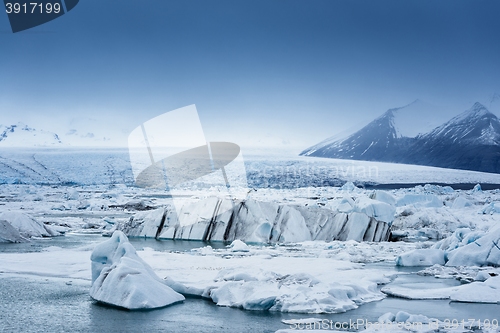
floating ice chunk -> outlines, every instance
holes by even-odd
[[[472,191],[475,192],[481,192],[482,190],[481,186],[480,184],[476,184],[473,189]]]
[[[216,305],[242,308],[249,310],[265,310],[283,312],[310,313],[333,313],[344,312],[355,308],[364,303],[382,299],[384,295],[380,293],[375,282],[363,279],[347,284],[332,281],[331,276],[326,282],[325,277],[318,278],[308,273],[299,272],[286,274],[279,274],[268,270],[238,267],[225,269],[219,272],[212,282],[205,284],[205,289],[201,292],[199,286],[195,292],[189,287],[168,279],[168,284],[177,291],[191,294],[197,292],[200,296],[212,299]]]
[[[409,313],[402,311],[400,311],[396,313],[395,317],[395,321],[400,322],[405,322],[409,319],[411,315]]]
[[[202,255],[210,255],[214,253],[214,252],[213,248],[209,245],[206,246],[201,248],[197,251]]]
[[[424,191],[429,193],[440,194],[444,194],[453,193],[454,191],[454,189],[452,187],[448,186],[442,186],[436,185],[426,184],[422,187],[420,186],[416,186],[415,189],[420,188]]]
[[[451,293],[460,287],[450,287],[440,288],[422,289],[410,288],[402,286],[389,286],[391,285],[384,287],[380,290],[386,294],[394,297],[398,297],[407,299],[418,300],[436,300],[449,299]]]
[[[87,200],[83,200],[81,201],[80,201],[76,207],[79,210],[84,210],[90,207],[91,205],[89,201]]]
[[[381,318],[385,316],[388,320],[392,315],[394,316],[394,320],[391,321],[395,322],[417,323],[428,324],[431,320],[426,316],[419,314],[411,314],[404,311],[398,311],[395,316],[391,313],[387,313],[381,317]],[[379,318],[379,322],[381,322],[380,320]]]
[[[371,200],[372,199],[386,203],[392,206],[395,206],[396,204],[396,200],[391,194],[386,191],[376,190],[370,196]]]
[[[445,251],[438,249],[416,249],[398,256],[396,260],[396,266],[431,266],[435,264],[444,265],[445,263]]]
[[[353,192],[358,189],[352,182],[347,182],[340,188],[342,191],[349,192]]]
[[[48,237],[60,235],[60,234],[48,226],[21,212],[8,211],[6,212],[0,213],[0,220],[4,220],[6,221],[19,232],[20,235],[27,238],[34,237]]]
[[[434,194],[407,194],[398,200],[396,205],[399,207],[400,206],[412,205],[416,207],[436,207],[438,208],[443,206],[443,202]]]
[[[378,320],[379,323],[387,323],[395,321],[396,316],[391,312],[387,312],[379,317]]]
[[[344,197],[336,202],[329,205],[330,208],[339,212],[346,213],[351,213],[355,204],[355,203],[353,199],[347,196]]]
[[[453,301],[462,302],[485,303],[500,303],[500,276],[492,277],[488,279],[484,282],[475,282],[462,286],[450,294],[450,299]]]
[[[484,232],[478,231],[472,231],[468,228],[459,228],[454,231],[452,235],[446,238],[441,240],[435,244],[434,244],[432,248],[440,249],[448,252],[475,241],[484,235]]]
[[[4,220],[0,220],[0,243],[10,242],[11,243],[16,243],[25,242],[28,240],[27,239],[21,236],[18,230],[14,228],[11,224]]]
[[[126,236],[120,231],[115,231],[110,239],[96,246],[91,256],[92,266],[92,286],[90,290],[90,296],[100,302],[128,309],[149,309],[167,306],[184,300],[184,296],[176,292],[160,279],[156,275],[149,265],[144,262],[137,254],[134,247],[130,244]]]
[[[118,206],[122,207],[127,210],[131,211],[135,210],[140,211],[151,210],[156,208],[153,203],[149,200],[142,199],[140,200],[133,200],[129,201],[124,204]]]
[[[492,203],[487,204],[481,209],[479,213],[482,214],[490,214],[499,213],[500,211],[500,204],[492,202]]]
[[[476,281],[483,282],[490,278],[491,278],[491,276],[488,272],[484,271],[479,271],[475,277],[474,280]]]
[[[56,210],[63,211],[71,209],[69,208],[65,205],[61,203],[57,204],[56,204],[51,207],[52,210]]]
[[[428,300],[447,299],[460,302],[483,303],[500,303],[500,276],[488,278],[485,282],[473,282],[468,284],[452,287],[423,289],[419,289],[397,286],[389,286],[382,288],[382,292],[392,296],[410,299]]]
[[[359,197],[355,202],[354,206],[353,211],[363,213],[380,221],[385,222],[389,224],[393,222],[396,211],[395,207],[387,203],[375,200],[365,197]]]
[[[69,190],[65,197],[66,197],[67,200],[79,200],[80,196],[78,191],[74,188]]]
[[[454,201],[451,207],[451,208],[456,209],[460,209],[471,206],[472,205],[470,201],[461,196],[458,196]]]
[[[229,246],[231,252],[249,252],[250,250],[247,244],[238,239],[235,239]]]
[[[227,282],[220,287],[212,290],[211,295],[212,300],[219,306],[237,307],[249,310],[269,310],[275,303],[276,299],[278,296],[278,289],[276,285],[272,284],[267,284],[257,281],[252,281],[244,282],[235,281],[231,282]]]
[[[452,251],[448,255],[448,259],[447,266],[500,266],[500,227],[496,227],[481,237],[466,245],[460,247]]]

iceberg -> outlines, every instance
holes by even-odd
[[[473,240],[466,245],[464,245],[452,251],[448,255],[448,259],[447,266],[500,266],[500,226],[492,229],[483,236]]]
[[[179,214],[183,216],[181,224],[171,206],[164,207],[153,211],[136,213],[128,222],[117,225],[117,229],[122,231],[129,236],[134,236],[189,240],[216,241],[225,241],[230,242],[238,239],[244,242],[266,243],[287,242],[298,242],[314,240],[332,241],[336,240],[375,241],[387,241],[390,233],[390,224],[394,216],[394,208],[388,204],[367,198],[360,199],[356,201],[350,211],[343,212],[316,206],[298,206],[259,201],[251,199],[235,202],[231,200],[213,197],[209,197],[192,203],[186,204],[181,208]]]
[[[250,250],[247,244],[238,239],[237,239],[233,241],[229,247],[231,252],[249,252]]]
[[[398,256],[396,260],[396,266],[431,266],[436,264],[441,265],[445,265],[445,252],[440,249],[416,249]]]
[[[438,208],[443,206],[443,202],[436,195],[432,194],[406,194],[401,198],[397,201],[396,206],[403,206],[412,205],[416,207],[434,207]]]
[[[6,243],[4,242],[11,243],[17,243],[29,241],[27,239],[21,236],[18,230],[14,228],[11,224],[4,220],[0,220],[0,243]]]
[[[429,249],[418,249],[399,255],[396,260],[396,264],[400,266],[430,266],[436,264],[450,266],[492,266],[496,267],[500,266],[500,227],[490,229],[488,232],[476,231],[472,231],[468,228],[459,228],[449,237],[438,242]]]
[[[499,213],[500,211],[500,204],[498,203],[493,202],[488,204],[487,204],[481,209],[480,213],[483,214],[488,214],[492,215],[495,213]]]
[[[25,238],[38,237],[49,237],[61,235],[57,231],[53,230],[50,226],[46,225],[23,213],[14,211],[8,211],[6,212],[0,213],[0,221],[6,221],[12,227],[17,230],[20,236]],[[4,228],[8,228],[9,232],[5,229],[11,236],[12,231],[10,227],[4,226]]]
[[[458,196],[454,201],[451,207],[454,209],[460,209],[471,206],[472,205],[470,201],[461,196]]]
[[[90,297],[99,302],[132,310],[157,308],[183,301],[184,297],[165,284],[163,280],[157,277],[152,268],[138,256],[135,249],[129,242],[126,236],[120,231],[115,231],[110,239],[96,246],[91,256],[92,266],[92,286],[90,290]]]
[[[243,268],[229,268],[220,271],[212,282],[204,288],[190,287],[168,278],[169,285],[177,291],[187,295],[195,295],[211,299],[215,304],[222,306],[240,308],[247,310],[266,310],[278,312],[309,313],[339,313],[354,309],[360,305],[368,302],[380,300],[385,296],[377,290],[377,282],[363,279],[350,283],[342,283],[331,281],[321,280],[305,272],[286,274],[282,274],[268,270]]]
[[[385,202],[371,199],[366,197],[359,197],[355,202],[353,209],[353,211],[363,213],[370,217],[372,217],[379,221],[385,222],[391,224],[394,219],[395,214],[396,210],[394,206]]]
[[[479,303],[500,303],[500,276],[492,277],[483,282],[479,281],[458,286],[430,289],[420,289],[397,286],[385,286],[381,291],[386,294],[394,297],[398,297],[415,300],[426,300],[449,299],[456,302]]]
[[[396,205],[396,200],[391,194],[386,191],[379,190],[375,190],[370,196],[370,199],[372,199],[387,203],[388,204],[394,206]]]
[[[492,277],[483,282],[473,282],[469,284],[462,286],[456,290],[450,293],[450,298],[452,301],[474,303],[500,303],[500,276],[495,276],[497,277]]]

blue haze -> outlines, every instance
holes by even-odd
[[[71,12],[52,22],[12,35],[6,15],[0,15],[0,124],[23,120],[31,125],[56,130],[63,120],[82,116],[95,118],[104,128],[117,127],[123,135],[121,143],[126,146],[126,134],[142,122],[164,112],[190,104],[196,104],[208,139],[225,140],[247,144],[287,146],[304,148],[345,129],[371,120],[389,108],[405,105],[417,98],[461,112],[478,100],[486,104],[488,96],[500,90],[500,26],[498,1],[434,1],[427,0],[389,1],[291,0],[143,1],[82,0]]]

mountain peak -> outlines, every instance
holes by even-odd
[[[478,102],[476,102],[469,111],[477,113],[478,112],[486,113],[490,113],[488,109],[482,104]]]
[[[500,141],[500,120],[483,105],[477,101],[470,109],[465,111],[459,115],[425,135],[426,139],[443,142],[448,139],[453,143],[458,142],[472,144],[497,145]]]
[[[497,118],[494,114],[489,111],[484,105],[478,102],[476,102],[471,108],[467,110],[450,120],[450,123],[465,123],[470,124],[471,121],[475,119],[479,119],[484,117],[489,118]]]

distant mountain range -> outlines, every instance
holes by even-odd
[[[14,124],[4,125],[0,125],[0,147],[75,147],[79,146],[96,147],[102,147],[111,146],[116,142],[111,142],[111,139],[102,135],[102,131],[94,133],[94,131],[84,130],[95,127],[91,119],[82,118],[77,120],[77,124],[73,123],[69,124],[69,130],[65,130],[63,126],[59,127],[58,133],[37,128],[32,127],[22,122],[18,122]],[[116,134],[116,129],[113,133],[112,127],[108,132],[112,132],[112,134]]]
[[[64,145],[58,135],[54,133],[36,129],[28,126],[22,123],[17,123],[17,124],[5,126],[0,125],[0,146],[5,147],[51,147]]]
[[[328,139],[303,151],[300,155],[332,158],[376,161],[423,165],[488,172],[500,173],[500,120],[484,106],[477,102],[468,110],[440,125],[434,123],[439,112],[419,100],[413,103],[401,108],[390,109],[381,116],[350,136],[340,139]]]

